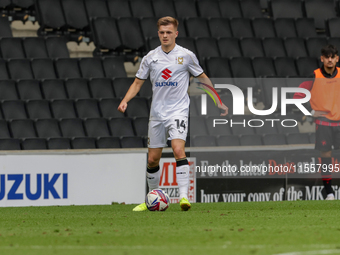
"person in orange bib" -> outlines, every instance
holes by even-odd
[[[310,103],[312,110],[311,112],[316,125],[315,140],[315,149],[319,150],[321,155],[321,165],[320,170],[325,190],[327,195],[326,200],[335,200],[334,191],[331,185],[332,178],[331,174],[332,166],[332,148],[336,149],[340,149],[340,78],[340,69],[336,66],[339,59],[337,48],[333,45],[328,45],[321,49],[321,62],[323,63],[322,67],[314,70],[314,81],[304,81],[299,87],[307,89],[311,92],[311,96]],[[295,93],[294,98],[302,98],[306,96],[302,93]]]

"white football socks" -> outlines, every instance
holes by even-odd
[[[177,163],[176,171],[177,181],[179,188],[179,190],[180,198],[184,198],[183,197],[188,199],[189,178],[189,167],[187,159],[185,158],[186,159],[181,159],[176,161]]]
[[[149,192],[150,191],[154,189],[158,189],[159,188],[160,176],[161,172],[159,166],[152,168],[147,167],[147,169],[146,176],[149,188]]]

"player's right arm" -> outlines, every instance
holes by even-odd
[[[142,85],[143,85],[144,82],[145,81],[137,78],[136,77],[134,81],[131,85],[125,96],[118,107],[118,111],[124,113],[127,107],[128,103],[131,99],[135,97],[140,90]]]

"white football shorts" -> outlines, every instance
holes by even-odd
[[[185,116],[175,116],[165,120],[150,120],[148,130],[148,148],[160,148],[167,147],[167,140],[178,139],[186,140],[188,129],[188,118]]]

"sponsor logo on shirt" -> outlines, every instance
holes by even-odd
[[[170,70],[166,68],[167,69],[165,69],[161,72],[163,73],[162,78],[165,78],[163,79],[167,80],[172,76],[170,74],[173,72],[171,71]]]
[[[177,87],[178,83],[179,82],[156,82],[155,85],[155,87]]]

